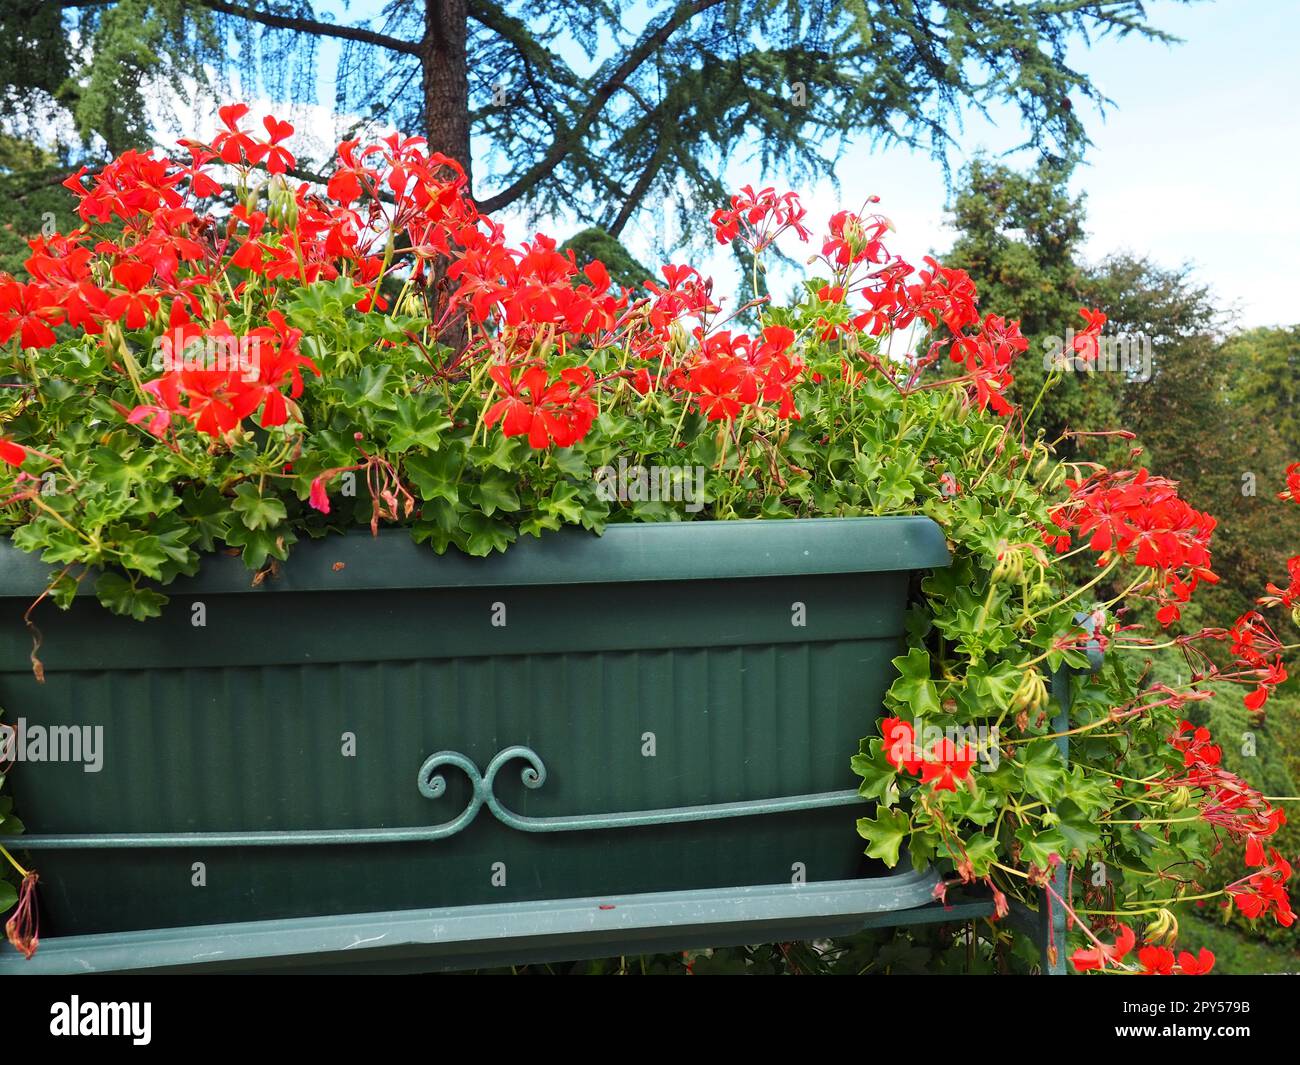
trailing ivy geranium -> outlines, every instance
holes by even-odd
[[[833,216],[801,299],[781,308],[759,295],[763,255],[779,241],[812,238],[797,196],[745,188],[712,217],[719,242],[743,241],[754,265],[754,299],[729,311],[694,267],[671,264],[638,288],[617,290],[599,261],[580,265],[544,235],[517,247],[470,202],[461,168],[409,137],[340,144],[327,185],[291,182],[290,124],[267,117],[260,132],[246,128],[247,107],[226,107],[211,142],[183,141],[179,155],[131,152],[67,180],[83,225],[32,241],[26,280],[0,276],[0,343],[4,343],[0,518],[13,543],[53,566],[47,596],[64,608],[86,580],[107,609],[143,620],[160,612],[170,583],[215,550],[237,551],[258,580],[287,558],[297,540],[361,527],[402,526],[432,550],[488,555],[525,536],[574,525],[598,532],[608,522],[923,513],[943,526],[954,559],[922,581],[882,724],[852,762],[876,810],[859,824],[871,857],[939,866],[949,886],[980,883],[1005,910],[1014,899],[1068,910],[1077,969],[1200,973],[1213,959],[1171,949],[1178,901],[1214,899],[1249,916],[1291,924],[1287,860],[1268,842],[1284,819],[1280,808],[1221,767],[1211,737],[1183,723],[1184,709],[1221,685],[1243,685],[1254,710],[1285,677],[1280,645],[1259,611],[1228,629],[1178,633],[1180,607],[1210,581],[1213,520],[1181,499],[1176,485],[1144,471],[1057,464],[1050,441],[1024,439],[1022,415],[1005,396],[1026,343],[1016,322],[981,313],[970,276],[928,259],[919,271],[887,250],[888,221],[868,208]],[[622,459],[628,465],[707,469],[698,508],[657,498],[611,499],[593,473]],[[1224,886],[1206,882],[1208,853],[1225,844],[1241,849],[1242,877]],[[1193,663],[1190,681],[1177,689],[1153,678],[1157,655],[1181,655]],[[1087,309],[1071,357],[1094,359],[1104,317]],[[1270,587],[1262,609],[1295,606],[1300,560],[1288,588]],[[33,945],[24,919],[10,936]]]

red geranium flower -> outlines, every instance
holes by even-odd
[[[934,791],[956,791],[958,783],[967,779],[976,761],[976,756],[969,744],[958,748],[952,740],[944,739],[935,744],[921,765],[921,784],[932,784]]]
[[[125,261],[114,266],[111,270],[114,280],[126,290],[110,299],[106,309],[110,317],[123,323],[127,329],[135,330],[143,328],[159,309],[159,299],[144,288],[152,280],[154,272],[152,267],[142,262]]]
[[[904,769],[914,775],[920,771],[921,759],[915,740],[914,730],[912,725],[896,717],[882,719],[881,728],[884,741],[883,752],[887,761],[897,769]]]
[[[19,468],[27,457],[27,452],[23,447],[6,438],[0,437],[0,460]]]
[[[60,324],[65,313],[51,297],[47,288],[39,284],[10,281],[0,283],[0,343],[5,343],[17,333],[24,348],[47,348],[55,343],[56,337],[51,326]]]
[[[1116,964],[1122,961],[1133,948],[1136,942],[1136,937],[1132,929],[1125,925],[1121,925],[1119,934],[1114,944],[1086,949],[1077,949],[1070,959],[1078,972],[1105,968],[1109,962]]]
[[[265,146],[265,162],[268,170],[273,174],[282,174],[296,165],[295,157],[285,148],[280,146],[281,142],[288,139],[294,132],[294,126],[286,121],[282,121],[268,115],[264,117],[263,123],[269,134],[269,140]]]
[[[1207,948],[1202,948],[1195,956],[1186,951],[1180,952],[1178,956],[1179,970],[1182,975],[1201,975],[1208,974],[1213,968],[1216,959],[1214,953]]]
[[[1173,975],[1175,960],[1174,952],[1169,948],[1157,946],[1144,946],[1138,950],[1137,956],[1145,975]]]
[[[243,104],[226,105],[218,110],[219,117],[225,128],[214,137],[212,145],[224,162],[235,165],[239,165],[245,162],[252,164],[259,162],[266,155],[269,146],[261,143],[239,128],[239,122],[249,111],[248,105]]]

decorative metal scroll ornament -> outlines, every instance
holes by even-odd
[[[856,789],[755,800],[650,810],[544,817],[529,817],[508,809],[494,792],[496,778],[505,765],[519,759],[525,763],[519,776],[526,789],[535,790],[546,784],[547,772],[541,757],[529,747],[517,745],[500,750],[481,773],[474,761],[459,752],[443,751],[429,756],[418,770],[417,783],[420,794],[433,801],[444,797],[448,785],[442,770],[452,766],[465,774],[473,790],[468,804],[455,818],[435,825],[388,829],[278,830],[250,832],[215,832],[23,836],[19,845],[25,849],[166,848],[198,844],[221,847],[254,846],[345,845],[436,841],[455,835],[472,823],[484,805],[499,822],[519,831],[534,833],[601,830],[672,824],[787,813],[849,805],[865,801]]]
[[[501,768],[514,759],[523,759],[527,764],[520,773],[525,787],[535,791],[545,783],[547,775],[544,763],[536,752],[525,746],[512,746],[499,752],[489,763],[486,771],[480,775],[474,763],[456,752],[441,752],[430,757],[421,768],[418,780],[420,792],[431,800],[442,797],[447,784],[437,770],[445,765],[455,765],[466,773],[474,788],[473,798],[459,817],[443,825],[449,836],[470,824],[484,804],[499,821],[516,830],[535,833],[594,830],[648,826],[792,812],[851,804],[864,801],[856,790],[653,810],[565,816],[531,817],[519,814],[505,807],[494,792],[495,779]]]

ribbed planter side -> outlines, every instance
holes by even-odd
[[[42,608],[44,685],[32,677],[22,612],[41,587],[45,567],[7,546],[0,553],[0,701],[9,724],[102,728],[102,769],[91,774],[78,762],[18,762],[8,777],[17,810],[34,840],[27,856],[40,872],[44,936],[289,917],[723,886],[845,879],[866,871],[853,822],[864,810],[842,796],[857,785],[848,760],[877,715],[900,642],[909,572],[946,563],[942,535],[926,518],[618,525],[599,538],[574,531],[520,544],[496,559],[439,558],[398,531],[301,544],[279,577],[253,589],[237,559],[214,558],[197,578],[174,586],[164,618],[142,624],[110,616],[87,596],[66,613]],[[838,793],[835,805],[697,821],[685,808]],[[670,810],[669,823],[609,827],[599,815]],[[448,824],[443,838],[394,841],[373,833]],[[516,746],[531,752],[509,756],[485,785],[493,757]],[[177,833],[217,833],[216,839],[140,838]],[[284,839],[267,833],[314,832],[321,838]],[[100,836],[67,849],[55,838]],[[438,751],[462,756],[428,766]]]

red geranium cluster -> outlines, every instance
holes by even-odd
[[[1142,975],[1204,975],[1212,971],[1216,958],[1210,949],[1203,948],[1195,955],[1187,951],[1178,952],[1177,957],[1171,948],[1155,945],[1147,945],[1137,950],[1137,959]],[[1136,945],[1136,935],[1129,926],[1121,924],[1114,943],[1106,944],[1092,936],[1094,947],[1077,949],[1070,958],[1077,971],[1101,970],[1109,967],[1128,969],[1123,963]]]
[[[669,383],[694,397],[699,410],[711,421],[735,418],[742,409],[764,403],[776,404],[778,418],[799,418],[793,402],[792,388],[799,379],[803,368],[799,359],[789,353],[795,334],[786,326],[768,326],[758,338],[722,331],[707,336],[696,329],[697,349],[669,375]]]
[[[883,244],[883,234],[892,227],[888,220],[878,215],[864,217],[848,211],[840,211],[833,215],[829,222],[829,234],[823,242],[822,254],[832,264],[842,269],[863,262],[874,264],[887,262],[890,257]],[[876,202],[879,197],[872,197],[870,202]]]
[[[922,785],[930,784],[934,791],[956,791],[959,783],[967,779],[977,759],[975,753],[968,744],[958,745],[952,739],[942,738],[933,743],[928,751],[920,749],[916,741],[915,730],[911,724],[896,717],[882,719],[883,751],[886,760],[896,769],[920,776]]]
[[[527,435],[531,446],[538,449],[554,444],[560,447],[568,447],[585,436],[598,412],[590,393],[594,380],[591,371],[584,367],[564,369],[556,381],[550,382],[545,367],[534,365],[526,368],[515,378],[506,366],[492,366],[488,372],[504,396],[487,410],[484,421],[490,426],[500,421],[505,436]]]
[[[1281,605],[1292,610],[1300,604],[1300,554],[1287,559],[1287,567],[1289,582],[1285,588],[1271,583],[1267,585],[1268,595],[1258,601],[1264,605]],[[1285,473],[1286,489],[1277,495],[1280,500],[1294,502],[1300,504],[1300,462],[1289,465]]]
[[[944,384],[964,384],[974,405],[1007,415],[1013,408],[1004,396],[1014,380],[1013,368],[1016,361],[1029,347],[1017,321],[990,314],[980,318],[975,283],[964,270],[945,267],[929,256],[919,272],[902,260],[890,256],[880,240],[889,223],[875,216],[866,222],[854,216],[840,217],[840,236],[833,236],[823,248],[827,262],[841,270],[835,285],[824,287],[820,295],[825,302],[843,303],[847,292],[857,291],[868,305],[860,314],[837,315],[835,322],[823,317],[823,339],[832,339],[852,329],[875,336],[902,330],[920,322],[933,333],[943,328],[948,337],[931,342],[932,359],[946,345],[950,360],[961,365],[965,374]],[[853,268],[861,261],[877,266],[860,283],[853,280]],[[923,363],[914,364],[906,386],[915,387]]]
[[[1006,322],[1003,318],[990,314],[984,320],[978,333],[973,335],[959,335],[952,344],[949,358],[964,365],[972,381],[979,408],[990,407],[998,414],[1010,413],[1012,407],[1003,394],[1014,380],[1011,370],[1015,360],[1028,349],[1028,340],[1021,335],[1018,321]]]
[[[731,197],[730,207],[716,209],[711,219],[717,241],[724,245],[739,238],[756,254],[768,247],[785,231],[793,229],[802,241],[809,240],[810,232],[802,223],[807,213],[794,192],[779,193],[769,186],[756,192],[748,185]]]
[[[1294,924],[1295,918],[1285,886],[1292,875],[1292,866],[1275,848],[1268,848],[1266,861],[1261,848],[1258,862],[1251,862],[1248,849],[1247,864],[1262,867],[1226,889],[1237,908],[1243,915],[1253,920],[1272,912],[1276,922],[1286,928]]]
[[[623,334],[629,355],[647,364],[632,371],[632,384],[642,394],[656,390],[663,381],[665,373],[693,331],[687,333],[686,322],[702,322],[720,309],[712,297],[712,283],[691,266],[668,264],[661,267],[664,283],[649,279],[643,284],[650,297],[635,304],[624,318],[628,325]]]
[[[1187,951],[1179,951],[1175,960],[1175,952],[1169,947],[1149,945],[1138,950],[1137,957],[1144,975],[1205,975],[1212,971],[1216,959],[1212,951],[1204,947],[1195,955]]]
[[[290,123],[266,115],[263,121],[269,139],[260,140],[239,129],[239,122],[249,111],[247,105],[238,104],[219,108],[219,116],[224,128],[213,139],[212,147],[224,162],[236,165],[248,165],[264,163],[271,174],[282,174],[295,165],[295,158],[281,145],[295,130]]]
[[[53,344],[57,338],[52,328],[64,321],[65,313],[48,288],[38,283],[25,284],[17,281],[0,281],[0,343],[7,343],[16,333],[23,348],[44,348]]]
[[[1160,785],[1166,789],[1189,788],[1200,795],[1198,810],[1203,821],[1244,844],[1245,865],[1257,870],[1226,889],[1240,912],[1253,919],[1271,912],[1279,924],[1289,927],[1296,920],[1284,886],[1291,876],[1291,866],[1277,850],[1264,844],[1287,822],[1282,808],[1272,806],[1262,794],[1221,766],[1222,750],[1213,743],[1209,730],[1183,721],[1169,742],[1183,755],[1184,771],[1161,780]]]
[[[465,303],[474,322],[484,323],[496,312],[502,325],[511,329],[523,329],[529,342],[540,327],[552,326],[564,333],[590,337],[613,328],[618,314],[626,307],[627,299],[610,293],[610,279],[603,264],[593,261],[580,275],[572,253],[560,254],[553,239],[539,233],[533,242],[514,250],[506,245],[499,229],[493,227],[489,233],[476,228],[465,233],[466,246],[455,253],[447,275],[461,284],[455,298]]]
[[[142,386],[158,402],[138,406],[128,414],[129,423],[141,423],[155,436],[164,436],[174,416],[181,416],[207,435],[221,437],[238,427],[242,420],[261,408],[260,424],[267,428],[285,424],[296,411],[294,402],[303,392],[302,368],[320,376],[318,366],[298,350],[302,332],[289,326],[280,311],[270,310],[267,315],[270,325],[250,331],[241,344],[224,320],[205,328],[191,321],[181,303],[173,303],[169,337],[172,352],[183,353],[197,347],[206,361],[207,342],[213,342],[216,366],[177,367]],[[226,357],[241,346],[243,358]]]
[[[1068,501],[1051,512],[1051,520],[1061,532],[1045,532],[1044,541],[1062,554],[1077,540],[1099,554],[1103,563],[1120,556],[1155,572],[1155,586],[1152,593],[1160,605],[1157,616],[1161,625],[1168,625],[1179,618],[1179,605],[1188,602],[1199,582],[1216,583],[1218,578],[1211,570],[1210,542],[1216,523],[1214,518],[1191,507],[1179,497],[1177,483],[1139,471],[1101,471],[1082,481],[1066,481],[1070,494]]]
[[[26,265],[33,281],[0,283],[0,340],[18,333],[24,347],[46,348],[57,340],[51,326],[66,324],[104,340],[119,363],[127,362],[120,331],[153,330],[164,324],[179,348],[240,343],[257,354],[255,369],[204,365],[173,368],[143,387],[157,402],[136,407],[129,418],[161,436],[178,416],[208,435],[223,436],[260,408],[263,427],[282,425],[296,412],[293,401],[303,392],[302,370],[319,371],[297,348],[301,335],[274,308],[265,313],[266,324],[235,338],[226,318],[255,291],[282,277],[299,284],[346,275],[368,289],[363,305],[384,306],[377,287],[383,273],[385,236],[395,228],[420,237],[407,262],[417,274],[434,255],[443,254],[474,225],[476,213],[463,197],[464,177],[450,160],[424,154],[421,141],[394,137],[364,150],[362,158],[376,157],[386,169],[385,200],[378,199],[380,171],[358,164],[354,145],[342,145],[339,154],[355,164],[331,187],[347,194],[365,187],[376,196],[365,211],[312,194],[306,184],[288,192],[276,218],[241,203],[223,217],[199,208],[222,190],[209,170],[217,165],[262,166],[279,176],[295,164],[282,142],[294,131],[290,124],[268,116],[264,139],[239,128],[248,108],[238,105],[221,109],[222,128],[210,146],[186,140],[189,159],[182,162],[148,153],[126,152],[92,175],[84,168],[64,183],[79,197],[78,212],[86,224],[116,222],[121,230],[113,240],[88,230],[34,240]]]
[[[129,150],[93,173],[85,168],[67,180],[85,225],[72,233],[33,240],[26,282],[0,276],[0,343],[16,336],[24,348],[49,348],[63,326],[101,339],[113,365],[135,378],[133,347],[170,335],[179,348],[249,344],[259,353],[256,368],[186,363],[138,384],[149,398],[124,415],[158,437],[183,424],[224,439],[254,416],[265,429],[299,418],[304,373],[319,374],[276,309],[279,289],[346,277],[362,290],[359,311],[386,311],[383,281],[394,276],[408,285],[444,277],[452,283],[439,299],[434,339],[463,317],[470,323],[470,340],[441,364],[448,377],[471,372],[470,359],[491,360],[488,422],[541,448],[581,441],[592,423],[596,388],[622,377],[643,394],[664,389],[716,421],[737,419],[754,409],[783,420],[799,417],[793,391],[806,378],[793,331],[769,326],[756,337],[717,327],[711,283],[689,266],[664,266],[662,282],[647,280],[640,293],[616,291],[603,264],[579,265],[543,234],[517,248],[507,244],[502,227],[481,216],[469,197],[464,172],[453,160],[427,151],[423,140],[394,134],[372,143],[344,140],[325,188],[286,179],[297,164],[287,145],[294,126],[271,115],[250,129],[246,105],[222,107],[219,130],[208,143],[185,139],[181,158]],[[974,403],[1006,413],[1011,364],[1026,346],[1016,323],[978,315],[970,277],[929,260],[919,275],[884,247],[887,219],[841,211],[832,217],[822,254],[841,276],[827,291],[843,306],[842,318],[824,336],[903,329],[916,320],[952,331],[951,352]],[[757,254],[788,229],[807,241],[806,212],[795,194],[745,187],[713,218],[719,241],[744,239]],[[551,353],[597,352],[612,345],[625,353],[619,373],[599,380],[589,371],[546,368]],[[215,202],[232,172],[242,192],[232,210]],[[21,463],[21,446],[0,440],[0,460]],[[868,302],[866,311],[850,311],[847,297],[857,291]],[[846,380],[863,377],[846,354]],[[267,190],[265,202],[242,193],[259,186]],[[868,361],[892,376],[898,367]]]
[[[116,222],[121,232],[112,240],[83,230],[32,242],[29,284],[0,278],[0,342],[17,335],[24,347],[45,348],[56,342],[55,326],[66,324],[90,335],[102,335],[122,364],[121,332],[165,329],[176,350],[237,344],[256,353],[256,368],[201,365],[174,368],[142,386],[154,401],[129,412],[130,420],[161,436],[178,416],[208,435],[225,436],[260,409],[264,428],[286,423],[303,388],[302,369],[320,372],[297,348],[300,336],[274,308],[264,312],[267,324],[234,338],[227,317],[255,294],[272,303],[275,280],[301,284],[347,276],[365,290],[360,310],[386,310],[379,283],[399,268],[413,281],[426,276],[435,258],[451,258],[446,274],[460,285],[444,317],[462,309],[477,323],[493,318],[510,342],[498,350],[503,363],[530,346],[542,330],[588,337],[612,328],[627,299],[613,294],[603,265],[592,262],[580,278],[572,255],[562,255],[544,235],[516,250],[506,247],[500,228],[482,219],[466,195],[464,174],[454,161],[425,151],[423,140],[393,135],[376,144],[344,141],[324,197],[303,183],[262,212],[242,202],[224,216],[202,207],[223,188],[211,171],[223,165],[283,175],[296,164],[283,142],[294,132],[289,123],[267,116],[265,138],[241,128],[248,107],[236,104],[220,110],[222,128],[209,144],[182,142],[190,157],[182,162],[148,153],[126,152],[93,175],[84,168],[65,183],[79,198],[78,211],[86,224]],[[589,427],[589,375],[585,370],[537,391],[533,373],[519,395],[507,387],[507,433],[520,426],[519,403],[537,403],[537,426],[526,429],[530,441],[573,442]],[[17,463],[22,459],[14,444],[1,457]]]
[[[958,339],[965,328],[979,325],[978,295],[973,281],[965,270],[944,267],[930,257],[926,257],[927,268],[919,271],[917,282],[905,286],[905,298],[899,302],[900,310],[893,320],[893,328],[907,327],[915,319],[922,319],[933,329],[942,324]]]
[[[1255,689],[1243,697],[1244,706],[1253,712],[1261,711],[1271,691],[1288,679],[1281,655],[1282,645],[1265,618],[1257,611],[1249,611],[1237,619],[1227,633],[1236,661],[1246,675],[1252,677],[1256,683]]]
[[[929,256],[920,272],[887,251],[883,236],[893,225],[881,216],[841,211],[832,216],[821,257],[836,273],[834,283],[821,287],[819,299],[836,306],[821,318],[821,338],[829,341],[856,331],[877,337],[923,322],[932,332],[942,327],[950,337],[934,346],[948,345],[951,361],[961,364],[966,373],[956,381],[967,385],[972,403],[1004,415],[1013,409],[1004,396],[1014,379],[1012,370],[1015,360],[1029,348],[1020,331],[1019,322],[991,315],[981,319],[975,285],[965,270],[944,267]],[[724,244],[740,237],[757,253],[786,229],[795,228],[803,240],[808,233],[800,223],[804,212],[792,195],[778,196],[772,188],[755,193],[748,186],[732,200],[732,209],[716,211],[713,218],[717,239]],[[1081,337],[1095,336],[1106,316],[1096,311],[1082,310],[1089,327]],[[867,307],[855,313],[846,302],[849,294],[860,294]]]
[[[1081,307],[1080,312],[1085,321],[1085,328],[1074,335],[1072,345],[1074,352],[1083,362],[1088,363],[1096,360],[1100,352],[1099,338],[1101,330],[1107,320],[1107,316],[1098,310]]]

